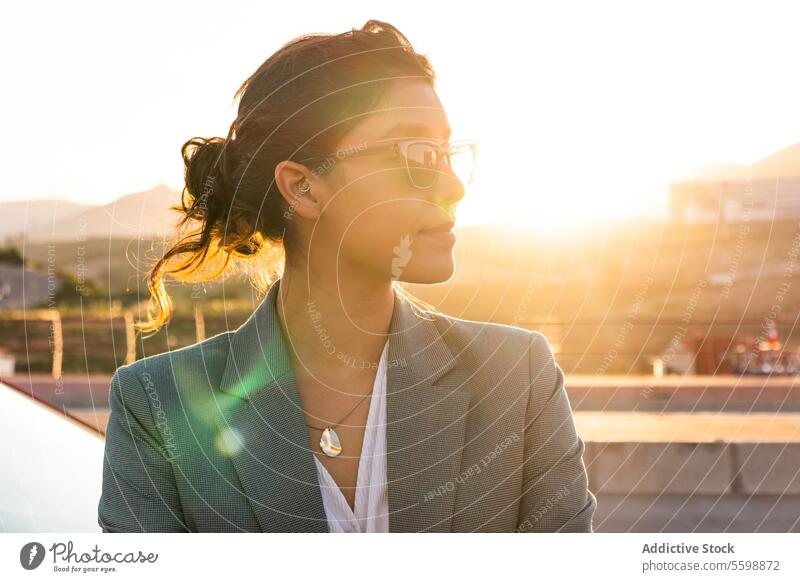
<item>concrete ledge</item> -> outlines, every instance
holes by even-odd
[[[626,412],[579,412],[573,414],[578,433],[587,441],[610,442],[673,442],[694,443],[717,442],[772,442],[777,443],[800,442],[800,414],[790,413],[740,413],[704,412],[682,413]]]
[[[740,471],[735,480],[742,492],[749,494],[766,495],[800,495],[800,444],[796,443],[783,444],[771,443],[736,443],[731,449],[735,455],[734,462],[739,466]]]
[[[597,494],[631,494],[642,495],[677,494],[681,495],[696,494],[719,494],[728,492],[734,472],[734,465],[726,443],[615,443],[587,442],[584,458],[589,478],[589,488]]]
[[[593,442],[586,442],[584,458],[589,478],[589,488],[598,495],[746,495],[800,495],[800,443],[679,443]]]
[[[669,495],[652,496],[638,495],[607,495],[598,497],[598,505],[593,518],[594,530],[600,532],[645,532],[742,533],[779,533],[800,532],[800,496],[695,495],[691,496]]]
[[[769,411],[800,412],[800,376],[734,376],[730,375],[708,376],[669,376],[658,378],[650,376],[616,376],[570,375],[565,380],[565,386],[573,409],[581,411],[632,411],[675,412],[684,411],[765,412]]]

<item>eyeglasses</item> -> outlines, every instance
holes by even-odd
[[[473,181],[475,173],[477,154],[477,143],[468,140],[446,143],[430,139],[387,138],[370,142],[376,145],[361,144],[330,154],[306,158],[298,161],[303,162],[325,159],[327,163],[321,166],[321,171],[315,172],[317,176],[329,170],[337,160],[341,161],[349,157],[361,155],[368,155],[387,151],[401,157],[410,183],[417,189],[430,189],[436,184],[445,167],[451,170],[462,183],[467,184]]]

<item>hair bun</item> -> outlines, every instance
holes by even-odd
[[[205,196],[207,198],[219,190],[224,176],[224,153],[226,140],[220,137],[205,138],[201,137],[194,137],[186,142],[181,149],[184,162],[184,176],[186,186],[195,197]]]
[[[185,187],[184,194],[188,193],[191,197],[189,201],[183,200],[183,209],[190,218],[203,219],[207,217],[210,206],[219,205],[225,199],[220,195],[224,188],[224,153],[226,140],[219,137],[206,138],[202,137],[195,137],[185,142],[181,149],[184,164],[184,175]]]

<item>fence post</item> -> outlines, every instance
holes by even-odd
[[[205,325],[203,312],[200,303],[195,303],[194,316],[195,314],[196,340],[198,342],[202,342],[205,338]]]
[[[60,311],[54,308],[49,310],[50,318],[52,324],[53,342],[53,351],[52,374],[53,378],[60,378],[62,373],[63,359],[63,338]]]
[[[134,327],[133,314],[131,310],[126,310],[124,314],[126,334],[126,343],[127,347],[126,364],[133,364],[136,360],[136,335]]]

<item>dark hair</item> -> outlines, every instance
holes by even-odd
[[[239,100],[237,118],[233,121],[227,137],[194,137],[182,145],[185,184],[180,205],[171,207],[183,214],[177,225],[179,236],[152,268],[147,282],[151,295],[147,321],[137,323],[138,330],[154,332],[170,320],[173,304],[164,286],[165,274],[182,281],[209,281],[233,266],[258,266],[250,271],[251,280],[262,292],[270,284],[285,252],[286,204],[274,181],[275,166],[281,161],[327,155],[370,109],[376,107],[390,89],[391,81],[404,78],[425,80],[433,85],[436,76],[426,56],[416,53],[405,36],[391,24],[371,19],[359,30],[354,29],[340,34],[306,34],[287,43],[265,61],[238,89],[233,100]]]

